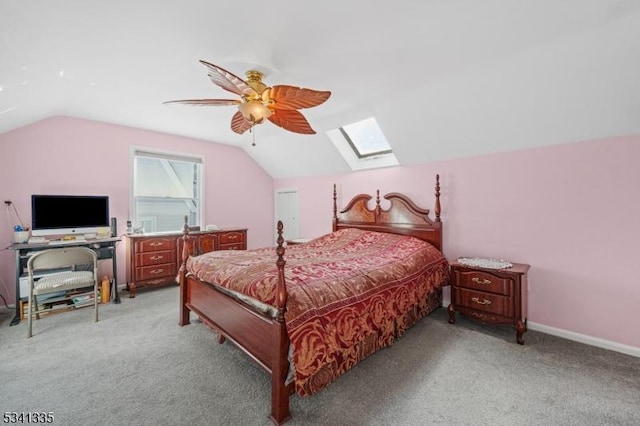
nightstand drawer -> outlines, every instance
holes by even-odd
[[[514,304],[512,298],[504,296],[461,288],[452,287],[454,305],[458,306],[478,310],[506,317],[514,317]]]
[[[468,271],[456,269],[454,280],[456,286],[488,292],[511,296],[513,295],[513,280],[507,278],[503,278],[487,272],[472,270]]]

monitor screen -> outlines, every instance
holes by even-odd
[[[45,195],[32,195],[32,236],[99,233],[110,227],[109,208],[109,201],[108,196]]]

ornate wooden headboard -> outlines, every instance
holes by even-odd
[[[374,231],[400,234],[412,236],[429,242],[442,252],[442,223],[440,217],[441,213],[439,175],[436,175],[435,195],[436,199],[434,211],[436,218],[432,221],[429,217],[430,210],[418,207],[406,196],[399,193],[390,193],[383,196],[392,203],[388,209],[381,209],[379,190],[376,191],[376,204],[372,211],[367,204],[373,197],[367,194],[361,194],[354,196],[344,209],[338,212],[337,203],[336,185],[334,183],[333,204],[333,231],[343,228],[356,228]]]

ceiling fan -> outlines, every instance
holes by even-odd
[[[297,110],[316,106],[325,102],[331,95],[331,91],[319,91],[287,85],[276,85],[268,88],[262,81],[263,73],[253,70],[246,71],[246,81],[220,67],[204,61],[199,61],[208,69],[208,75],[212,82],[230,92],[240,96],[240,99],[199,99],[168,101],[163,104],[182,104],[200,106],[217,106],[238,105],[238,110],[233,116],[231,122],[231,129],[238,134],[242,134],[254,126],[263,122],[265,118],[274,124],[295,133],[306,134],[315,134],[305,117]]]

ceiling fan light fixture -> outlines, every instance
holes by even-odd
[[[273,111],[270,109],[259,100],[253,100],[251,101],[244,102],[238,105],[238,109],[245,119],[255,124],[259,124],[263,122],[263,120],[271,116]]]
[[[238,106],[238,110],[233,116],[231,122],[231,128],[236,134],[241,134],[268,119],[275,125],[294,133],[303,134],[316,134],[300,110],[317,106],[325,102],[331,95],[331,91],[321,91],[289,85],[266,86],[262,81],[264,75],[260,71],[252,70],[246,72],[246,81],[230,72],[220,67],[205,61],[199,61],[208,69],[207,74],[213,83],[225,90],[239,96],[241,99],[191,99],[163,102],[167,104],[182,104],[200,106],[215,106],[234,105]]]

